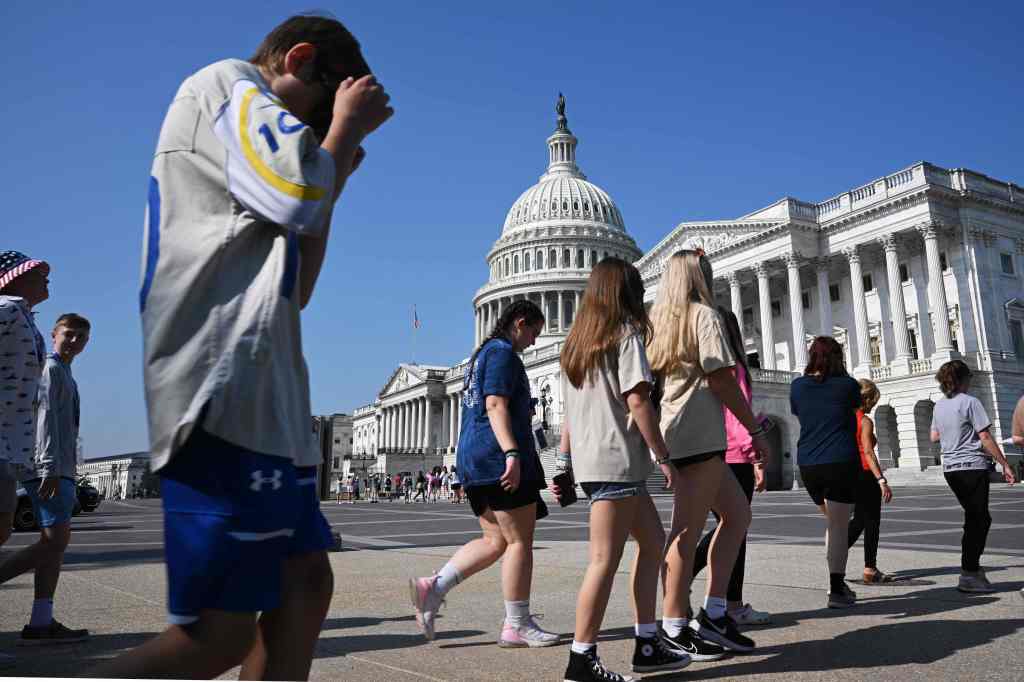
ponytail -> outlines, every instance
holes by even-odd
[[[512,302],[502,313],[491,332],[474,351],[467,366],[464,382],[467,386],[473,370],[473,365],[478,354],[487,343],[494,339],[506,337],[517,320],[523,318],[526,324],[532,325],[544,322],[545,318],[543,313],[537,305],[528,299],[523,299]]]

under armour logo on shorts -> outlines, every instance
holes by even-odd
[[[263,484],[268,483],[271,485],[273,490],[279,490],[282,486],[282,470],[275,469],[272,476],[265,477],[262,470],[256,470],[251,473],[252,482],[249,487],[252,491],[257,492],[261,491]]]

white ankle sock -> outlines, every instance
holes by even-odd
[[[657,634],[657,625],[654,621],[653,623],[635,624],[635,631],[636,637],[648,639],[655,637]]]
[[[710,618],[715,620],[720,618],[726,614],[727,601],[725,598],[706,596],[704,602],[704,607],[705,611]]]
[[[688,624],[689,620],[685,617],[676,618],[664,617],[662,621],[662,626],[666,633],[671,637],[677,637]]]
[[[446,595],[449,591],[462,581],[462,577],[452,563],[448,561],[438,574],[438,579],[435,584],[435,588],[442,597]]]
[[[506,619],[506,623],[514,627],[519,627],[524,625],[529,616],[529,599],[522,601],[505,601]]]
[[[592,643],[583,643],[573,640],[571,647],[571,651],[580,654],[585,654],[591,651],[596,649],[596,644]]]
[[[53,599],[35,599],[33,602],[29,625],[31,627],[39,627],[48,626],[53,620]]]

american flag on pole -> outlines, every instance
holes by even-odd
[[[417,312],[415,304],[414,303],[413,310],[413,329],[419,329],[421,325]]]

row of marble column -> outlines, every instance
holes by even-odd
[[[447,394],[439,401],[421,396],[390,406],[382,407],[378,416],[377,441],[378,451],[403,452],[415,452],[426,451],[439,446],[443,448],[454,449],[457,444],[462,418],[462,392]],[[440,401],[442,431],[441,437],[436,439],[437,445],[432,445],[433,437],[432,418],[436,411]]]
[[[794,252],[783,257],[787,270],[793,344],[793,368],[801,371],[807,362],[800,268],[805,262],[812,262],[816,267],[820,334],[832,336],[833,328],[829,283],[830,258],[824,257],[807,261]],[[947,304],[939,252],[937,225],[929,223],[916,228],[924,240],[929,299],[931,305],[936,356],[950,356],[953,351]],[[906,312],[899,269],[898,250],[902,234],[889,234],[874,240],[881,246],[884,253],[889,291],[890,319],[896,323],[892,324],[895,347],[894,363],[908,363],[912,357],[906,323]],[[860,249],[869,244],[857,244],[842,250],[842,254],[849,264],[854,318],[854,332],[859,368],[870,364],[869,333]],[[755,263],[753,269],[756,277],[761,325],[761,366],[765,369],[776,369],[774,335],[769,284],[770,268],[767,262]],[[744,319],[739,272],[732,272],[727,277],[730,289],[731,308],[739,320]]]
[[[539,291],[539,306],[545,315],[548,333],[566,333],[571,323],[571,319],[579,309],[581,292],[576,290]],[[511,302],[524,299],[528,297],[535,302],[533,294],[516,294],[489,301],[477,306],[475,313],[475,339],[474,346],[478,346],[483,340],[489,336],[504,310]],[[553,316],[549,314],[549,304],[557,301],[558,314]],[[566,311],[568,302],[572,302],[571,315],[567,315]]]

